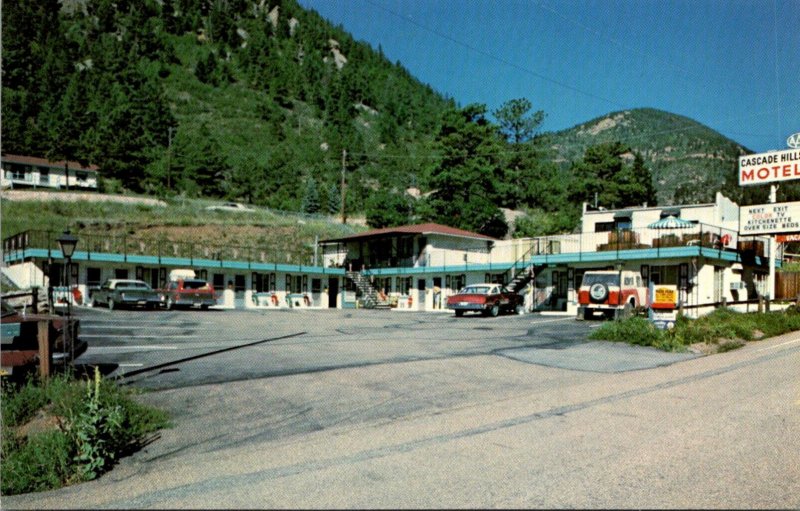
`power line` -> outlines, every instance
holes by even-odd
[[[470,50],[484,56],[502,63],[508,66],[545,81],[580,94],[618,107],[624,109],[626,106],[616,101],[581,89],[554,79],[532,70],[487,52],[418,22],[408,18],[393,10],[378,4],[371,0],[363,0],[367,3],[419,28]]]

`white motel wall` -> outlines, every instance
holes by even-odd
[[[158,288],[163,286],[170,269],[189,268],[221,292],[226,289],[227,306],[242,308],[280,308],[291,307],[346,308],[358,306],[356,275],[389,294],[389,305],[399,310],[441,311],[447,298],[465,285],[484,282],[509,282],[518,272],[533,272],[534,280],[516,291],[525,293],[528,310],[577,314],[577,290],[584,272],[599,269],[635,270],[650,284],[677,284],[680,298],[689,315],[702,315],[725,303],[741,310],[754,310],[753,299],[770,294],[767,285],[768,270],[767,239],[738,234],[739,206],[718,193],[714,203],[663,207],[639,207],[614,210],[584,210],[580,232],[565,235],[507,240],[498,240],[434,224],[370,231],[338,240],[321,241],[321,266],[290,265],[242,260],[214,260],[135,253],[83,252],[79,241],[69,280],[78,287],[86,304],[93,290],[108,278],[139,278]],[[3,241],[3,273],[20,288],[63,286],[64,261],[56,246],[40,246],[28,232]],[[650,226],[671,215],[684,221],[681,228],[659,229]]]

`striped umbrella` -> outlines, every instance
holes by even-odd
[[[648,225],[648,228],[655,229],[675,229],[688,228],[694,226],[693,222],[679,218],[675,217],[674,215],[670,215],[658,221],[652,223]]]

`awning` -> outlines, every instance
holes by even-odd
[[[655,229],[677,229],[688,228],[694,226],[693,222],[686,220],[670,215],[658,221],[652,223],[648,225],[648,228]]]

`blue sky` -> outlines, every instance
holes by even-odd
[[[558,131],[614,111],[640,107],[656,108],[693,118],[756,152],[786,149],[786,138],[800,129],[800,0],[342,0],[298,0],[303,7],[310,8],[376,49],[380,44],[386,57],[405,66],[415,77],[463,105],[476,102],[486,104],[491,111],[510,99],[525,97],[547,114],[543,131]]]

